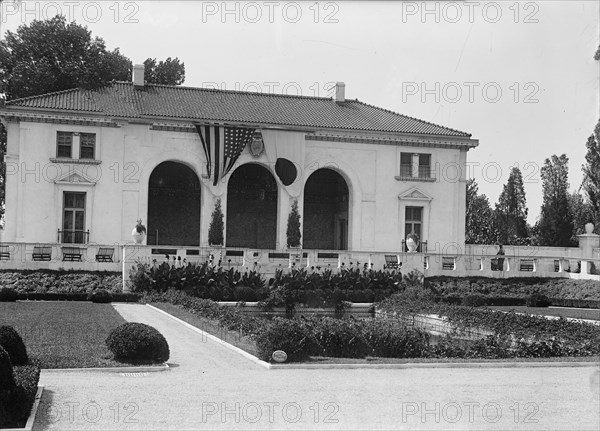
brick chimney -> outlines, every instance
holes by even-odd
[[[135,90],[136,89],[143,89],[145,85],[144,74],[145,68],[143,64],[138,64],[133,66],[133,75],[132,77]]]
[[[345,101],[345,83],[343,82],[336,82],[335,87],[335,99],[336,103],[346,102]]]

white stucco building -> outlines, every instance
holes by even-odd
[[[337,84],[335,98],[325,98],[249,93],[174,86],[144,85],[143,70],[135,69],[134,83],[118,82],[96,91],[76,89],[6,102],[0,114],[8,134],[5,227],[2,242],[41,244],[119,244],[131,242],[131,231],[139,217],[148,228],[147,245],[207,247],[209,225],[216,200],[220,198],[225,218],[225,242],[227,247],[283,250],[286,246],[287,219],[293,200],[298,200],[302,226],[302,244],[305,249],[403,252],[403,240],[410,231],[417,233],[430,252],[465,246],[465,183],[467,152],[479,144],[469,134],[416,119],[346,98],[344,84]],[[221,161],[223,151],[229,159]]]

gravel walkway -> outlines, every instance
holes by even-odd
[[[505,368],[445,368],[415,369],[267,370],[224,347],[221,343],[209,340],[160,313],[140,304],[115,304],[115,308],[129,321],[139,321],[156,327],[168,340],[171,350],[170,371],[129,375],[97,372],[42,372],[41,383],[45,388],[34,429],[70,430],[113,429],[151,430],[264,429],[317,429],[321,430],[386,429],[456,429],[533,430],[566,429],[589,430],[600,428],[600,366],[581,367]]]

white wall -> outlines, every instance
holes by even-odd
[[[215,187],[203,178],[205,159],[199,138],[195,133],[150,130],[149,124],[123,124],[119,127],[108,127],[26,122],[8,124],[6,219],[3,241],[53,243],[57,241],[57,229],[62,229],[62,191],[83,191],[87,192],[86,213],[86,226],[91,232],[90,243],[114,244],[131,241],[131,232],[138,217],[147,222],[148,181],[153,169],[163,161],[181,162],[193,169],[202,182],[201,214],[202,222],[200,245],[206,245],[208,226],[215,198],[220,197],[226,215],[226,180]],[[350,193],[349,208],[349,249],[375,251],[399,251],[404,237],[404,208],[408,205],[425,206],[423,240],[428,240],[428,250],[449,253],[464,246],[465,168],[466,152],[448,148],[315,140],[304,140],[304,132],[280,131],[265,131],[265,152],[258,158],[253,157],[246,147],[237,164],[258,163],[270,169],[280,186],[278,216],[278,248],[285,247],[285,226],[292,199],[298,198],[301,212],[303,187],[308,176],[318,168],[329,167],[340,173],[347,181]],[[50,160],[56,156],[56,131],[96,133],[96,158],[102,161],[99,165],[55,163]],[[431,153],[436,181],[406,181],[398,179],[401,152]],[[275,174],[274,165],[278,152],[303,146],[299,159],[303,173],[298,182],[288,187],[282,185]],[[67,176],[75,171],[90,182],[70,182]],[[415,189],[425,197],[399,199],[400,195]]]

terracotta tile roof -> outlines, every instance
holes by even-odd
[[[148,84],[143,90],[135,89],[132,83],[116,82],[99,90],[75,89],[9,101],[4,108],[9,110],[13,107],[18,109],[29,108],[38,111],[65,111],[81,114],[95,114],[116,118],[134,118],[173,119],[239,123],[364,131],[419,134],[469,138],[470,134],[396,113],[355,100],[347,100],[342,103],[336,103],[330,98],[270,94]]]

